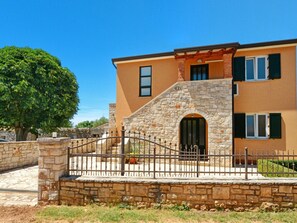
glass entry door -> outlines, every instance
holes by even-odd
[[[205,65],[192,65],[191,68],[191,79],[192,81],[199,80],[207,80],[209,78],[208,75],[208,64],[203,64]]]
[[[198,147],[200,151],[200,154],[205,154],[206,144],[206,122],[204,118],[185,118],[181,121],[180,128],[180,158],[183,159],[196,159],[196,155],[197,149]]]

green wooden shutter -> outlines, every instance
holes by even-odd
[[[245,138],[245,131],[246,127],[245,129],[246,124],[245,121],[246,123],[245,113],[236,113],[238,114],[234,114],[234,138]]]
[[[281,113],[270,113],[270,138],[274,139],[278,139],[281,138]]]
[[[245,57],[234,57],[233,60],[233,80],[236,81],[244,81],[245,79]]]
[[[268,58],[269,60],[269,79],[280,79],[281,77],[281,58],[280,54],[270,54]]]

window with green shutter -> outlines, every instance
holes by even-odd
[[[245,128],[246,122],[245,124],[246,120],[245,113],[236,113],[238,114],[234,114],[234,138],[245,138]]]
[[[233,60],[233,77],[234,81],[244,81],[245,79],[245,57],[234,57]]]
[[[281,138],[281,113],[270,113],[270,138],[274,139],[278,139]]]
[[[269,79],[280,79],[281,77],[281,58],[280,54],[271,54],[268,56],[269,64]]]

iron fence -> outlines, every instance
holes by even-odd
[[[216,151],[209,148],[207,152],[202,152],[197,145],[180,145],[172,144],[152,136],[133,132],[127,132],[123,129],[120,135],[116,132],[111,131],[102,135],[100,138],[88,140],[85,143],[73,142],[68,151],[68,171],[69,175],[82,175],[114,177],[166,178],[215,178],[250,179],[255,178],[260,179],[270,177],[297,177],[297,160],[293,150],[293,153],[287,152],[270,154],[260,153],[249,153],[246,147],[242,153],[234,154],[224,150]]]

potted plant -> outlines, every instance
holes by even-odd
[[[136,147],[135,145],[131,147],[130,153],[129,153],[127,162],[131,164],[137,164],[138,160],[139,153],[139,149],[137,145]]]

